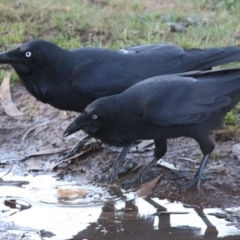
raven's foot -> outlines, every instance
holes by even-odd
[[[134,161],[130,160],[128,160],[126,164],[124,166],[119,169],[118,174],[119,175],[123,175],[133,170],[137,165],[138,164]]]
[[[130,189],[134,189],[138,187],[138,186],[142,184],[142,180],[138,178],[135,179],[135,180],[122,183],[121,186],[122,188],[126,190]]]
[[[97,180],[97,183],[109,183],[110,184],[116,182],[118,179],[117,175],[114,174],[114,172],[109,175],[105,177],[102,177]]]
[[[61,160],[64,160],[72,157],[81,152],[85,147],[85,142],[81,141],[79,141],[73,148],[68,151],[62,153],[58,156],[62,156],[64,158]]]
[[[194,179],[191,180],[182,186],[181,191],[182,193],[186,191],[191,188],[194,188],[199,191],[200,189],[200,178],[197,176],[195,176]]]
[[[146,182],[150,181],[155,178],[160,174],[159,170],[155,170],[157,171],[154,171],[147,175],[144,174],[144,175],[141,174],[137,176],[135,180],[127,182],[126,182],[121,185],[123,189],[132,189],[136,188],[140,185]]]
[[[89,135],[87,137],[80,141],[70,150],[66,152],[59,154],[59,156],[63,156],[64,157],[60,160],[65,160],[70,158],[74,158],[75,155],[76,157],[82,152],[86,150],[94,149],[95,148],[99,148],[101,145],[101,143],[95,140],[91,140]]]
[[[118,179],[119,181],[118,175],[122,175],[125,174],[130,171],[136,167],[137,163],[133,161],[128,161],[125,165],[118,170],[117,175],[115,172],[116,176],[114,176],[114,172],[111,173],[113,174],[107,175],[109,176],[99,178],[97,181],[97,183],[112,183],[117,181]]]

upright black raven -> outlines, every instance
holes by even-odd
[[[183,136],[195,139],[198,143],[203,154],[203,158],[199,168],[193,180],[185,187],[199,186],[200,181],[203,170],[215,146],[208,137],[209,131],[220,125],[226,113],[240,101],[240,69],[228,69],[224,70],[199,72],[193,72],[173,75],[157,76],[138,83],[119,94],[98,99],[86,107],[80,116],[65,130],[64,135],[67,136],[81,129],[93,137],[99,139],[105,143],[119,147],[125,147],[115,163],[113,172],[106,179],[101,179],[103,182],[116,181],[120,164],[123,160],[133,142],[139,139],[154,139],[155,146],[154,157],[152,161],[140,172],[136,179],[131,185],[135,186],[144,181],[145,173],[167,152],[167,139],[179,137]]]

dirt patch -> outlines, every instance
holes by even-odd
[[[71,112],[64,112],[37,101],[31,96],[21,84],[14,84],[11,90],[14,103],[24,115],[16,117],[8,117],[0,107],[0,131],[1,135],[0,142],[0,160],[1,166],[5,168],[7,173],[11,163],[14,163],[13,172],[20,175],[29,174],[29,169],[25,167],[29,161],[38,160],[45,164],[50,164],[41,171],[53,171],[51,167],[61,159],[58,153],[33,157],[30,156],[43,151],[59,151],[63,148],[66,149],[73,146],[78,140],[86,136],[84,133],[80,132],[68,138],[63,138],[62,134],[67,125],[79,114]],[[188,180],[186,178],[174,180],[169,177],[162,178],[151,193],[153,197],[167,198],[171,200],[179,200],[188,204],[201,205],[205,207],[231,207],[239,204],[240,196],[240,180],[239,176],[240,168],[240,161],[234,157],[231,150],[233,145],[239,141],[239,134],[233,137],[220,139],[218,134],[215,150],[218,153],[214,155],[216,159],[212,160],[208,163],[208,169],[215,169],[215,172],[208,176],[208,179],[202,181],[200,191],[191,190],[181,194],[179,192],[180,187]],[[104,146],[102,147],[88,151],[69,165],[64,164],[53,170],[59,172],[58,176],[65,180],[76,180],[79,182],[92,182],[100,176],[109,172],[113,163],[120,149]],[[183,169],[188,168],[196,170],[201,159],[200,149],[195,141],[185,138],[168,140],[168,151],[163,160],[179,166]],[[150,161],[153,155],[153,147],[150,143],[148,147],[132,148],[127,158],[137,162],[138,166],[142,167]],[[123,178],[117,185],[136,176],[138,169]],[[155,169],[163,172],[164,167],[156,166]],[[36,169],[31,172],[37,175],[41,169]]]

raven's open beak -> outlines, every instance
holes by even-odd
[[[11,51],[0,53],[0,64],[11,64],[18,63],[22,62],[20,58],[18,56],[17,58],[17,54],[16,50],[11,50]]]
[[[89,120],[89,117],[84,113],[82,113],[67,127],[63,134],[64,137],[66,137],[80,130],[82,130],[88,133],[93,133],[97,131],[98,130],[97,126],[93,126]]]

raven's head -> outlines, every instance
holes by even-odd
[[[79,130],[82,130],[91,135],[95,135],[96,132],[105,128],[106,128],[111,125],[111,122],[117,117],[117,113],[119,109],[119,104],[115,96],[108,96],[110,97],[105,97],[95,100],[94,102],[87,106],[85,110],[67,127],[63,134],[65,137],[70,135],[74,133]]]
[[[43,40],[33,40],[28,42],[13,50],[6,52],[0,54],[0,64],[10,64],[15,69],[18,74],[23,74],[36,71],[37,69],[41,69],[46,66],[48,66],[51,61],[55,62],[59,60],[58,58],[62,52],[68,52],[61,48],[50,42]]]
[[[6,52],[0,54],[0,64],[10,64],[15,70],[21,80],[29,92],[35,97],[39,100],[45,103],[48,103],[54,106],[58,105],[51,100],[47,95],[51,95],[55,87],[51,86],[61,86],[58,84],[64,83],[63,79],[67,77],[71,69],[72,61],[72,56],[70,51],[63,49],[52,43],[44,40],[33,40],[28,42],[13,50]]]

